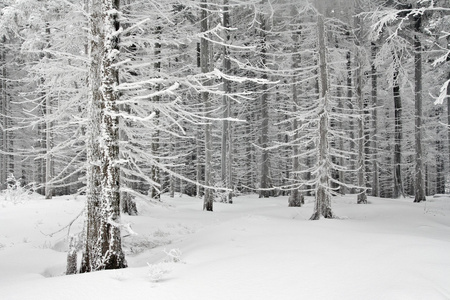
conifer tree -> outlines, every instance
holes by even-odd
[[[120,216],[120,186],[118,108],[119,95],[116,87],[118,83],[117,63],[119,55],[118,45],[120,28],[119,19],[119,0],[91,0],[90,5],[90,62],[89,77],[90,91],[87,161],[88,166],[87,175],[87,201],[86,205],[83,254],[80,272],[89,272],[106,269],[119,269],[127,266],[121,243]]]

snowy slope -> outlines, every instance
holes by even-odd
[[[201,200],[184,196],[172,199],[163,197],[164,204],[159,206],[140,203],[141,216],[123,216],[123,222],[130,224],[136,235],[125,232],[123,240],[129,269],[64,276],[67,246],[67,230],[48,236],[69,223],[83,208],[85,199],[68,196],[48,200],[35,196],[18,203],[0,200],[0,299],[6,299],[197,299],[446,299],[450,299],[450,198],[429,198],[427,203],[414,204],[411,199],[398,200],[369,198],[370,205],[355,205],[356,196],[333,197],[333,209],[340,219],[308,221],[313,209],[312,197],[307,199],[307,204],[300,208],[288,208],[286,197],[260,199],[252,195],[237,197],[233,205],[215,203],[215,213],[203,212]],[[83,218],[78,218],[71,227],[71,233],[81,232]]]

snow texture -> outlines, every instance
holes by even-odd
[[[382,299],[450,299],[450,198],[442,195],[422,203],[413,203],[413,199],[392,200],[369,197],[369,205],[356,205],[356,195],[332,198],[333,211],[340,219],[308,220],[313,210],[313,198],[306,196],[306,204],[298,208],[287,207],[287,197],[260,199],[255,195],[235,197],[234,204],[215,203],[215,212],[203,212],[201,200],[179,195],[174,198],[162,197],[164,205],[156,206],[139,202],[140,216],[123,216],[123,222],[130,225],[136,235],[123,232],[123,246],[129,266],[125,269],[104,271],[64,276],[69,237],[82,231],[83,220],[79,217],[70,228],[70,235],[66,230],[50,235],[71,222],[84,207],[85,198],[68,196],[45,200],[42,196],[30,195],[22,201],[11,202],[0,196],[0,297],[4,300],[21,299],[122,299],[196,299]]]

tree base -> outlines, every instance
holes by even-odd
[[[291,207],[301,207],[304,202],[304,196],[300,194],[298,192],[296,193],[292,193],[289,198],[288,202],[288,206]]]
[[[358,194],[357,199],[357,204],[366,204],[368,203],[367,196],[365,193],[360,193],[362,194]]]
[[[125,257],[121,251],[121,255],[117,256],[118,255],[112,255],[108,258],[106,262],[99,266],[91,266],[89,263],[89,259],[86,258],[86,253],[83,254],[84,258],[83,256],[82,263],[80,269],[80,273],[85,273],[104,270],[122,269],[128,267],[126,262]]]
[[[121,194],[121,202],[122,212],[129,215],[134,216],[138,215],[137,207],[135,202],[133,198],[130,194],[124,192],[122,193]]]
[[[212,212],[213,210],[213,195],[211,190],[206,190],[204,196],[203,210],[210,211]]]
[[[213,212],[211,211],[213,211],[213,207],[212,203],[205,203],[203,209],[204,210]]]
[[[331,210],[327,210],[327,212],[326,213],[322,215],[320,212],[316,212],[311,216],[310,220],[320,220],[322,216],[323,217],[327,219],[331,219],[335,218]]]
[[[423,198],[419,197],[416,196],[414,200],[414,203],[418,203],[426,201],[426,199],[424,196]]]
[[[70,238],[69,247],[69,251],[67,257],[66,275],[76,274],[77,272],[77,254],[75,238],[73,237]]]

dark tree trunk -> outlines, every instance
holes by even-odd
[[[270,178],[270,165],[269,150],[267,150],[268,145],[269,141],[269,118],[268,95],[268,84],[262,84],[261,107],[261,171],[260,188],[259,197],[262,198],[262,197],[267,198],[273,195],[273,190],[271,190],[272,186]],[[262,68],[266,68],[267,52],[267,38],[266,34],[267,26],[267,22],[266,18],[263,13],[260,13],[260,28],[261,50],[261,57],[260,59]],[[262,77],[264,79],[269,78],[265,72]]]
[[[449,158],[448,159],[449,169],[450,171],[450,83],[447,87],[447,128],[447,141],[448,145],[447,145],[449,150],[448,151]],[[450,71],[448,74],[448,78],[450,81]],[[447,58],[450,62],[450,57],[448,57]],[[450,175],[448,175],[448,179],[450,176]]]
[[[232,146],[231,125],[228,119],[230,116],[230,100],[228,95],[231,91],[231,85],[229,80],[225,78],[222,78],[224,94],[223,99],[223,124],[222,133],[221,156],[221,177],[222,183],[228,190],[226,193],[226,200],[228,203],[232,203],[232,198],[233,194],[231,190],[232,188]],[[225,42],[230,43],[230,34],[228,31],[230,27],[229,0],[224,0],[223,5],[223,26],[225,28]],[[223,72],[228,75],[231,71],[231,62],[229,56],[229,47],[225,45],[223,48]]]
[[[445,151],[444,147],[444,143],[441,137],[441,127],[436,125],[436,136],[437,136],[435,145],[436,149],[436,193],[441,194],[445,194],[445,170],[444,166],[445,162],[444,155]],[[444,113],[442,106],[438,106],[435,112],[435,115],[437,118]],[[427,183],[429,180],[424,181]]]
[[[393,81],[393,87],[394,109],[394,125],[395,123],[394,132],[394,162],[393,160],[394,168],[394,192],[393,197],[397,198],[401,196],[405,198],[403,185],[402,181],[401,168],[401,154],[402,132],[402,105],[401,101],[399,81],[398,76],[398,65],[394,66]],[[394,54],[394,64],[398,64],[399,57]]]
[[[161,194],[161,177],[160,170],[159,166],[153,165],[151,167],[151,178],[153,182],[150,187],[150,197],[156,200],[160,200]],[[155,72],[159,78],[161,71],[161,49],[162,45],[159,41],[161,38],[162,29],[160,26],[156,26],[155,32],[156,38],[158,42],[155,42],[154,47],[154,57],[155,61],[154,66]],[[151,151],[154,156],[156,161],[158,161],[160,142],[160,133],[157,129],[152,136]],[[155,109],[155,115],[154,119],[157,126],[159,123],[160,111],[157,109]],[[156,96],[153,100],[156,104],[160,102],[160,96]],[[158,91],[161,89],[160,84],[156,85],[156,90]]]
[[[366,185],[366,173],[365,175],[366,168],[365,145],[365,129],[364,100],[362,92],[363,84],[363,72],[362,68],[363,62],[361,51],[362,29],[360,16],[359,18],[358,14],[355,18],[355,27],[357,28],[356,49],[356,56],[355,60],[357,64],[356,75],[356,98],[358,109],[358,113],[359,115],[357,123],[358,135],[358,140],[357,145],[358,145],[357,168],[357,179],[359,190],[357,198],[357,204],[367,204]],[[361,12],[361,3],[357,0],[356,3],[356,11]]]
[[[377,135],[378,131],[377,130],[378,104],[378,99],[377,70],[375,64],[377,49],[376,45],[373,43],[371,46],[372,65],[371,66],[371,97],[373,110],[372,111],[372,134],[371,141],[372,155],[373,165],[372,188],[372,196],[379,197],[380,195],[378,161],[378,157],[377,150],[378,146]]]
[[[212,186],[212,138],[211,125],[207,119],[204,130],[205,132],[205,188],[203,209],[207,211],[213,211],[213,202],[214,198],[213,191],[210,187]],[[200,47],[201,69],[202,73],[208,73],[210,70],[210,56],[209,43],[207,39],[201,37]],[[202,0],[201,6],[201,32],[206,32],[208,29],[208,23],[209,13],[208,15],[206,0]],[[211,108],[211,101],[209,93],[204,90],[201,94],[202,101],[204,106],[206,117],[209,117]],[[209,79],[204,84],[209,86]]]
[[[422,47],[419,34],[421,29],[422,16],[419,14],[414,17],[415,24],[414,25],[416,34],[414,37],[414,48],[415,52],[414,54],[415,76],[415,153],[416,157],[415,166],[415,197],[414,202],[419,202],[426,201],[423,173],[423,164],[422,141]]]
[[[77,258],[76,239],[73,237],[70,238],[69,246],[69,250],[67,256],[66,275],[76,274],[77,272]]]

